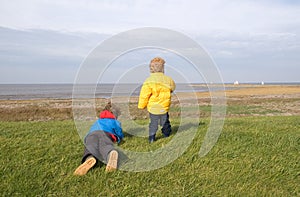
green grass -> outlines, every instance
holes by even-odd
[[[0,140],[1,144],[0,159],[0,175],[1,179],[0,190],[0,196],[299,196],[300,170],[299,156],[300,148],[300,116],[277,116],[275,117],[250,117],[230,118],[226,119],[223,131],[216,145],[208,155],[202,158],[198,157],[199,149],[209,123],[209,119],[203,119],[195,138],[185,153],[173,162],[162,168],[146,172],[135,172],[119,171],[111,173],[105,173],[105,168],[98,166],[83,177],[73,176],[73,172],[80,163],[83,150],[83,144],[72,121],[26,122],[0,122]],[[156,149],[169,142],[173,136],[168,139],[160,139],[150,146],[146,138],[136,137],[127,137],[125,143],[121,145],[124,149],[143,150]],[[173,126],[178,127],[179,121],[172,120]],[[147,124],[148,120],[138,120],[140,124]]]

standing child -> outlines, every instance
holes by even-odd
[[[149,132],[149,142],[151,143],[155,141],[155,137],[158,127],[159,123],[162,128],[162,132],[165,137],[169,136],[171,132],[171,127],[169,119],[169,115],[168,113],[171,102],[171,94],[175,89],[175,84],[171,77],[166,76],[164,73],[164,68],[165,60],[159,57],[155,57],[157,58],[152,59],[150,63],[150,76],[144,82],[140,93],[138,107],[139,109],[143,109],[147,107],[148,112],[150,117]]]
[[[75,170],[74,175],[84,175],[95,165],[98,160],[100,160],[107,164],[106,167],[106,171],[113,171],[117,169],[118,161],[118,153],[115,149],[113,143],[117,142],[118,144],[122,140],[124,136],[122,131],[121,124],[117,119],[120,114],[120,110],[109,102],[104,109],[100,114],[100,118],[91,126],[90,130],[86,136],[84,140],[85,148],[82,160],[82,164]]]

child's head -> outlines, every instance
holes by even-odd
[[[121,112],[120,108],[116,106],[117,105],[111,103],[111,101],[109,101],[104,108],[103,111],[106,110],[110,111],[116,118],[117,120],[118,118],[121,114]]]
[[[150,73],[155,73],[160,72],[164,73],[164,68],[165,60],[159,57],[156,57],[152,59],[150,63]]]

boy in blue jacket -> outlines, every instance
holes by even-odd
[[[106,171],[113,171],[117,169],[118,161],[118,153],[114,147],[114,143],[119,143],[123,139],[124,135],[122,131],[121,124],[117,119],[120,114],[120,110],[109,102],[104,109],[100,114],[100,118],[92,125],[84,140],[85,148],[81,164],[74,172],[75,175],[85,175],[97,162],[99,160],[107,164],[106,167]]]

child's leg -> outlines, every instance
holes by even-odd
[[[95,156],[96,158],[105,163],[107,163],[108,157],[109,152],[113,150],[114,150],[114,145],[111,139],[106,135],[104,131],[98,130],[100,131],[95,131],[89,135],[85,138],[85,145],[87,150],[85,151],[85,155],[91,154]]]
[[[82,163],[84,163],[88,157],[93,156],[93,154],[89,151],[90,150],[85,147],[83,155],[81,162]]]
[[[114,148],[113,142],[111,140],[105,133],[104,131],[94,131],[92,134],[88,135],[85,139],[85,147],[84,154],[82,160],[82,164],[75,170],[74,174],[77,175],[83,175],[87,173],[89,169],[93,167],[96,163],[98,159],[105,163],[109,164],[108,170],[106,171],[111,171],[118,168],[117,167],[118,157],[118,153]]]
[[[77,167],[78,168],[74,171],[74,175],[84,175],[93,167],[94,167],[97,162],[97,150],[96,152],[97,147],[96,145],[98,140],[96,136],[92,134],[90,135],[88,135],[85,139],[85,147],[83,156],[81,161],[81,165]]]
[[[89,135],[85,138],[85,145],[87,150],[85,152],[85,157],[89,156],[87,155],[92,155],[96,157],[99,160],[105,163],[107,163],[108,157],[109,152],[113,150],[114,150],[114,146],[112,140],[106,135],[104,131],[102,131],[98,130],[100,131],[95,131]]]
[[[98,131],[96,131],[86,136],[85,141],[85,150],[84,155],[82,161],[83,163],[85,159],[86,158],[90,155],[92,155],[96,158],[101,161],[103,161],[103,159],[100,154],[99,151],[99,136]]]
[[[103,161],[106,163],[108,163],[109,157],[109,153],[114,150],[115,150],[114,145],[111,139],[106,135],[104,131],[95,131],[98,132],[98,150],[102,160]]]
[[[163,115],[161,115],[161,119],[160,121],[162,128],[161,130],[163,134],[165,137],[169,137],[172,130],[171,129],[171,125],[169,119],[169,114],[167,113]]]
[[[102,158],[104,158],[106,162],[106,171],[108,172],[116,170],[118,166],[118,152],[115,150],[114,145],[111,139],[108,137],[104,131],[99,131],[99,143],[98,141],[99,152]]]
[[[155,140],[155,136],[158,128],[159,117],[160,119],[159,115],[156,115],[149,113],[150,118],[149,129],[149,142],[153,142]]]

